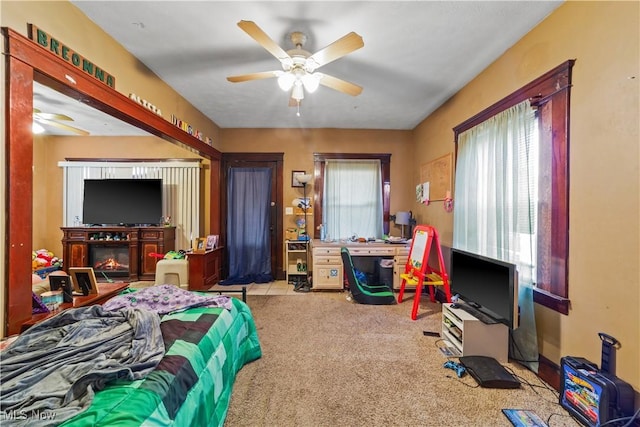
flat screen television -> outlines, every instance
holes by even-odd
[[[499,260],[452,248],[451,253],[450,275],[452,294],[458,294],[463,301],[498,322],[502,323],[515,330],[518,326],[518,277],[516,265]]]
[[[83,223],[89,225],[125,225],[129,226],[148,225],[156,225],[160,223],[163,215],[162,179],[84,179]]]

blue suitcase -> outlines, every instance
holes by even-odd
[[[618,343],[617,339],[602,333],[598,333],[602,341],[602,366],[599,370],[597,365],[584,358],[579,357],[567,356],[561,358],[561,374],[562,378],[559,402],[575,419],[585,426],[592,427],[598,427],[606,423],[610,426],[623,426],[633,417],[634,392],[631,385],[615,376],[610,370],[611,366],[611,351]],[[611,422],[618,419],[623,419],[618,422]]]

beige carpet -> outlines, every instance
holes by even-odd
[[[501,412],[501,408],[517,408],[533,410],[552,427],[577,425],[558,404],[555,391],[551,391],[532,373],[519,364],[511,363],[505,365],[534,386],[525,385],[517,390],[483,389],[468,375],[459,380],[454,371],[442,367],[446,359],[437,348],[439,338],[423,336],[423,331],[440,331],[441,314],[439,304],[423,303],[417,321],[410,321],[411,300],[392,306],[372,306],[347,302],[345,293],[313,292],[302,297],[249,295],[248,302],[254,315],[263,351],[262,358],[244,367],[237,376],[225,426],[512,426]]]

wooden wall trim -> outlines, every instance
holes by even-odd
[[[32,317],[32,306],[30,293],[32,268],[31,264],[33,200],[32,196],[33,174],[31,166],[33,162],[33,138],[31,132],[31,126],[33,90],[32,78],[33,72],[31,67],[10,57],[7,60],[7,72],[11,77],[10,84],[7,84],[6,115],[6,175],[7,179],[6,192],[7,214],[6,223],[6,244],[5,269],[7,276],[5,283],[6,289],[6,308],[2,326],[8,335],[19,333],[23,323]]]
[[[283,216],[284,206],[284,153],[280,152],[251,153],[247,152],[225,152],[222,157],[220,170],[219,185],[222,189],[220,197],[220,224],[222,224],[221,241],[225,248],[226,253],[223,271],[223,277],[227,276],[229,269],[229,260],[226,230],[227,193],[226,195],[228,171],[229,167],[250,167],[259,165],[269,167],[273,166],[275,171],[273,178],[275,187],[272,199],[276,204],[272,208],[275,218],[275,228],[271,233],[275,238],[271,241],[272,263],[272,272],[276,280],[285,280],[283,255],[284,241],[284,220]]]
[[[175,144],[181,145],[211,160],[211,184],[210,195],[211,205],[209,221],[212,232],[220,230],[219,200],[220,196],[219,181],[221,153],[211,146],[186,133],[163,118],[146,109],[113,89],[82,73],[22,35],[4,26],[1,31],[5,36],[6,95],[5,100],[6,145],[7,155],[6,168],[7,184],[6,197],[7,217],[5,224],[7,237],[5,262],[6,304],[5,316],[1,326],[5,335],[20,333],[22,323],[31,318],[31,274],[33,182],[32,168],[33,160],[33,137],[31,133],[33,102],[33,81],[37,81],[106,113]],[[76,83],[71,82],[67,76],[71,77]]]
[[[319,238],[316,233],[323,221],[322,213],[325,163],[326,159],[369,159],[380,160],[381,166],[383,213],[383,233],[388,235],[390,226],[390,189],[391,185],[390,178],[390,168],[391,154],[387,153],[314,153],[314,194],[312,195],[314,199],[314,204],[313,208],[315,212],[313,227],[310,231],[311,238]]]
[[[556,364],[547,358],[542,355],[539,355],[539,362],[538,377],[540,378],[552,387],[559,392],[560,388],[560,367]]]
[[[175,143],[183,144],[198,152],[202,157],[219,159],[222,155],[218,150],[182,130],[168,121],[145,108],[110,87],[98,82],[50,53],[32,41],[11,29],[6,27],[1,30],[6,34],[8,46],[6,50],[8,55],[30,65],[36,71],[33,79],[84,103],[157,136]],[[74,79],[75,84],[71,83],[67,75]],[[6,78],[12,79],[11,75]]]

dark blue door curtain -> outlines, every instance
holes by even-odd
[[[227,279],[219,283],[222,285],[264,283],[273,281],[273,272],[271,271],[270,230],[271,170],[267,168],[230,168],[228,177],[227,194],[227,245],[229,257],[229,274]]]

